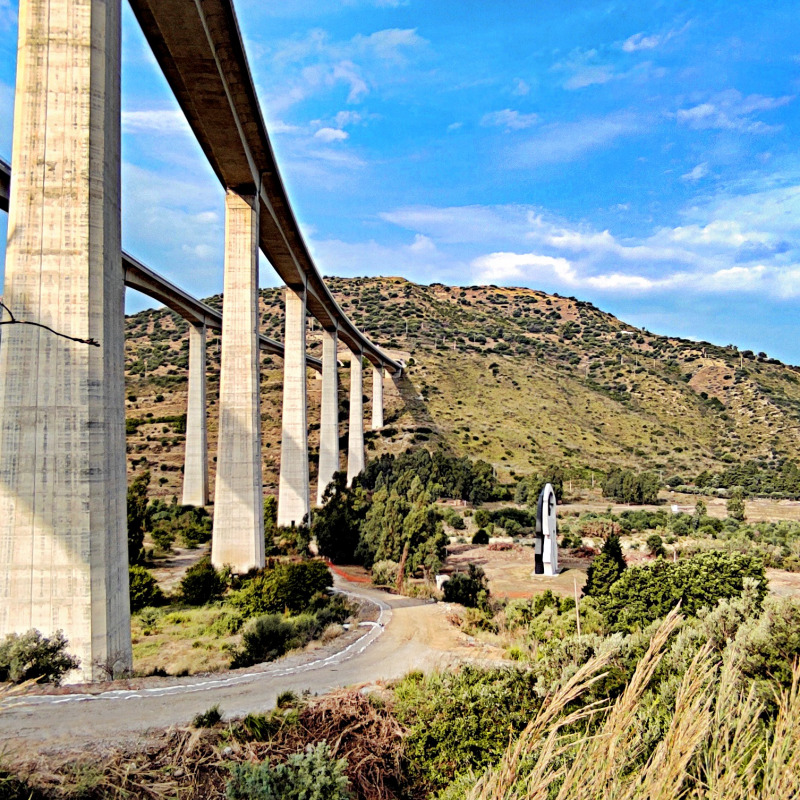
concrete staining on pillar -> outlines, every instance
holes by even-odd
[[[229,191],[226,195],[225,254],[222,344],[219,399],[219,425],[213,537],[212,542],[212,563],[218,567],[228,564],[237,574],[264,567],[263,498],[262,492],[258,320],[257,294],[258,290],[258,200],[256,196],[243,197]]]
[[[372,364],[372,419],[371,424],[372,430],[377,430],[383,427],[384,423],[383,414],[384,403],[383,394],[383,384],[384,374],[383,367]]]
[[[206,506],[209,498],[207,430],[206,411],[206,325],[189,324],[189,372],[183,493],[182,500],[183,505],[198,506]]]
[[[317,501],[318,505],[322,505],[324,492],[334,475],[340,468],[338,410],[338,363],[337,359],[338,341],[337,331],[322,330],[322,389],[320,419],[320,439]]]
[[[288,287],[285,291],[285,324],[282,432],[277,520],[279,526],[299,525],[310,511],[306,368],[306,310],[305,291],[300,296]]]
[[[5,327],[0,348],[0,636],[35,628],[48,636],[61,628],[69,641],[68,650],[82,660],[80,670],[70,677],[89,680],[102,677],[104,667],[131,667],[127,550],[123,350],[124,291],[120,252],[120,138],[119,134],[120,0],[51,0],[47,3],[21,0],[13,144],[13,167],[3,299],[17,317],[43,323],[66,335],[99,340],[100,348],[69,341],[44,330],[22,325]]]
[[[365,467],[364,429],[363,412],[363,374],[362,355],[360,350],[351,354],[351,369],[348,445],[347,485],[351,485],[352,481]]]

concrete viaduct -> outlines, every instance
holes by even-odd
[[[337,353],[339,340],[351,350],[348,481],[365,468],[362,362],[371,363],[373,386],[372,428],[383,426],[383,374],[400,375],[403,366],[366,337],[338,306],[313,262],[291,208],[267,134],[231,0],[130,0],[134,13],[200,145],[225,190],[224,314],[202,303],[120,250],[120,0],[20,0],[18,62],[11,166],[0,161],[0,207],[10,212],[3,299],[17,319],[46,325],[63,336],[29,325],[3,325],[0,343],[0,636],[35,628],[47,634],[63,629],[81,663],[81,678],[93,679],[131,666],[127,556],[124,385],[124,293],[127,285],[160,301],[188,320],[190,343],[184,503],[201,505],[209,501],[205,395],[205,330],[222,330],[218,446],[211,561],[244,572],[264,565],[259,392],[259,350],[284,357],[282,432],[278,509],[279,525],[299,524],[310,511],[306,368],[322,372],[318,503],[339,462]],[[285,344],[258,334],[258,248],[285,282]],[[323,330],[322,361],[306,353],[306,314],[317,318]],[[97,340],[97,348],[64,336]]]

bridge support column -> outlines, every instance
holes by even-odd
[[[229,190],[226,196],[225,253],[222,345],[219,400],[219,434],[212,547],[212,563],[218,568],[228,563],[237,574],[264,567],[263,494],[262,488],[258,316],[258,195],[242,196]]]
[[[372,415],[371,426],[373,430],[377,430],[383,427],[384,423],[384,408],[383,389],[384,373],[382,365],[373,365],[372,370]]]
[[[281,448],[277,524],[281,526],[299,525],[310,511],[306,362],[306,308],[305,289],[300,296],[288,287],[285,291],[285,342]]]
[[[323,349],[322,356],[322,389],[320,423],[320,440],[317,499],[318,505],[322,505],[324,492],[334,475],[339,469],[338,383],[338,371],[337,352],[338,336],[336,330],[330,331],[323,329],[322,338]]]
[[[35,628],[48,636],[61,629],[82,665],[70,678],[91,680],[131,666],[127,549],[123,350],[124,288],[120,252],[120,1],[52,0],[48,3],[21,0],[13,143],[13,171],[3,300],[18,319],[38,322],[73,337],[97,339],[99,348],[67,339],[29,325],[4,326],[0,356],[0,636]]]
[[[207,429],[206,414],[206,325],[189,324],[189,373],[184,474],[182,504],[200,507],[208,504],[209,494]]]
[[[347,485],[351,485],[353,480],[365,468],[364,427],[363,402],[363,378],[362,353],[360,349],[356,352],[352,352],[351,365],[348,448]]]

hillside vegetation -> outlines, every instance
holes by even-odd
[[[665,481],[676,476],[689,483],[701,472],[720,474],[732,464],[754,459],[768,464],[800,460],[800,370],[759,353],[656,335],[633,327],[581,300],[521,288],[420,286],[399,278],[356,279],[328,278],[330,289],[353,321],[390,352],[408,361],[408,371],[393,385],[386,381],[386,429],[367,435],[369,453],[398,452],[417,442],[440,443],[455,455],[486,459],[497,468],[500,479],[532,473],[550,463],[563,464],[575,478],[616,466],[653,470]],[[161,309],[134,314],[127,319],[126,360],[129,468],[149,466],[156,494],[180,494],[188,360],[186,324],[171,312]],[[273,491],[278,485],[282,360],[262,355],[262,407],[265,487]],[[208,333],[209,435],[212,457],[216,450],[216,403],[219,374],[219,335]],[[282,340],[282,291],[261,290],[262,332]],[[318,446],[320,381],[309,379],[310,444],[313,476]],[[340,349],[340,412],[342,443],[346,442],[349,352]],[[308,349],[321,355],[319,325],[309,320]],[[372,394],[368,372],[363,393]],[[219,307],[220,295],[207,301]]]

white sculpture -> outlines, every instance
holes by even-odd
[[[558,575],[557,512],[557,503],[555,493],[552,485],[548,483],[541,492],[538,501],[537,508],[535,554],[535,573],[550,576]]]

